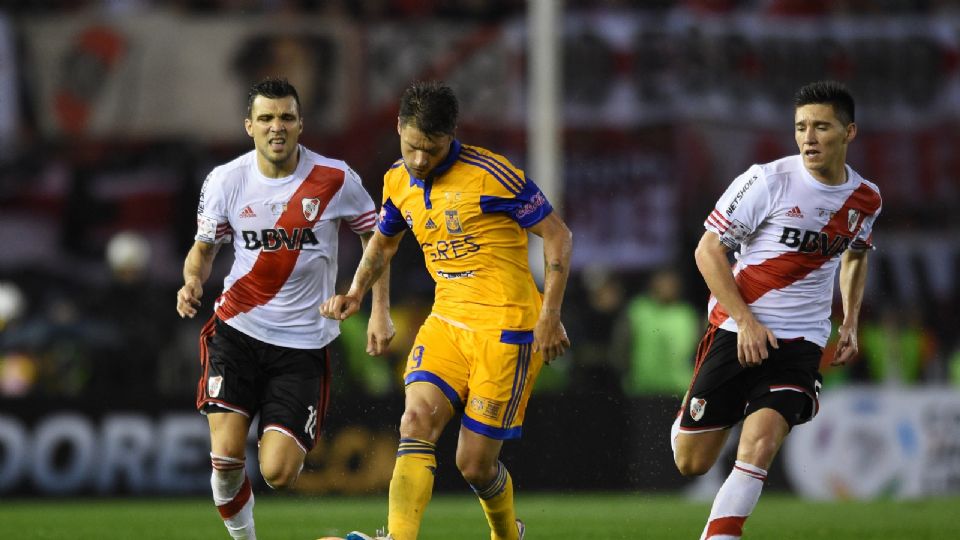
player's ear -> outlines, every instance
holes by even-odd
[[[846,126],[846,143],[850,143],[855,139],[857,132],[857,125],[853,122],[852,122]]]
[[[397,123],[397,130],[398,136],[401,132],[402,123],[401,120],[398,116]]]
[[[249,118],[245,118],[244,121],[244,126],[245,130],[248,135],[248,136],[253,137],[252,120]]]

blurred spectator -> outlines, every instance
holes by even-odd
[[[89,315],[99,318],[117,333],[116,354],[98,359],[95,380],[97,390],[132,396],[150,395],[157,391],[156,369],[159,352],[169,342],[174,313],[167,307],[175,292],[154,285],[150,281],[152,254],[151,246],[143,235],[133,231],[123,231],[113,236],[106,246],[106,261],[110,274],[108,283],[102,289],[94,291],[86,306]]]
[[[23,314],[25,310],[25,299],[23,294],[19,287],[14,283],[10,282],[0,282],[0,333],[10,324]]]
[[[619,277],[608,269],[601,267],[591,267],[582,272],[579,280],[571,280],[570,305],[575,307],[564,312],[564,319],[569,322],[568,333],[571,339],[572,347],[568,356],[572,356],[572,361],[563,357],[543,370],[537,384],[538,391],[563,388],[566,384],[566,375],[562,370],[568,369],[572,372],[570,378],[576,382],[576,390],[606,392],[619,390],[617,364],[612,357],[611,344],[616,324],[624,305],[624,291]]]
[[[955,387],[960,388],[960,348],[958,348],[949,359],[948,366],[949,373],[948,374],[950,384]]]
[[[920,314],[916,308],[888,303],[881,307],[879,317],[865,321],[860,330],[859,341],[861,360],[853,364],[851,376],[857,379],[898,384],[913,384],[928,378],[928,369],[932,367],[937,348],[936,340],[932,331],[925,327]]]
[[[695,309],[682,299],[682,279],[671,269],[662,269],[652,274],[646,291],[629,302],[616,334],[615,358],[625,360],[623,386],[626,394],[632,396],[648,394],[669,394],[681,397],[690,383],[693,370],[693,353],[702,329]]]
[[[0,346],[0,396],[5,397],[20,397],[28,393],[37,380],[37,367],[35,359],[25,354],[15,351],[5,351],[4,347]],[[0,345],[4,344],[4,332],[9,333],[12,327],[25,310],[25,299],[23,293],[15,283],[9,282],[0,282]]]
[[[27,397],[31,396],[63,398],[82,397],[88,393],[98,359],[112,358],[118,339],[118,333],[98,318],[96,313],[82,313],[78,291],[86,290],[89,286],[34,270],[19,281],[26,299],[24,313],[0,332],[0,355],[4,392],[9,397]]]
[[[388,395],[399,389],[400,380],[392,366],[392,353],[386,358],[369,356],[366,351],[367,339],[367,323],[370,313],[366,311],[359,317],[353,317],[340,322],[340,338],[333,343],[334,347],[342,351],[343,367],[347,380],[342,381],[335,379],[333,382],[337,391],[345,387],[349,388],[351,394],[359,391],[362,395],[376,397]],[[399,336],[401,330],[396,313],[392,312],[391,316],[394,320],[396,332]]]
[[[18,63],[16,57],[15,36],[15,29],[4,14],[0,12],[0,163],[14,156],[21,142],[19,138],[20,117],[19,102]]]

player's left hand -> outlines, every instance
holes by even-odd
[[[854,326],[847,326],[841,325],[839,328],[839,337],[834,357],[831,362],[831,366],[839,366],[844,365],[858,354],[858,347],[857,328]]]
[[[360,307],[360,299],[349,295],[335,295],[321,304],[319,311],[323,317],[336,320],[344,320],[357,312]]]
[[[571,345],[570,341],[560,319],[559,313],[551,312],[544,310],[541,315],[534,329],[533,351],[538,352],[542,351],[545,364],[549,364],[558,356],[562,356]]]
[[[368,322],[367,333],[367,344],[366,351],[368,355],[377,356],[384,354],[395,335],[395,330],[393,322],[388,313],[372,313]]]

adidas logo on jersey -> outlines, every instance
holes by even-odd
[[[425,229],[435,229],[437,228],[436,224],[432,221],[429,217],[425,225]]]
[[[793,208],[786,213],[786,216],[792,218],[803,218],[804,216],[802,212],[798,206],[794,206]]]
[[[254,211],[248,204],[247,206],[243,208],[239,215],[240,218],[251,218],[256,217],[256,213]]]

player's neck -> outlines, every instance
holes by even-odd
[[[257,155],[257,163],[260,173],[265,177],[273,179],[284,178],[293,174],[299,163],[299,147],[285,161],[278,163],[272,162],[259,153]]]
[[[808,168],[808,171],[814,179],[826,185],[833,186],[838,186],[847,182],[848,178],[848,173],[844,161],[837,166],[821,169],[816,169]]]

